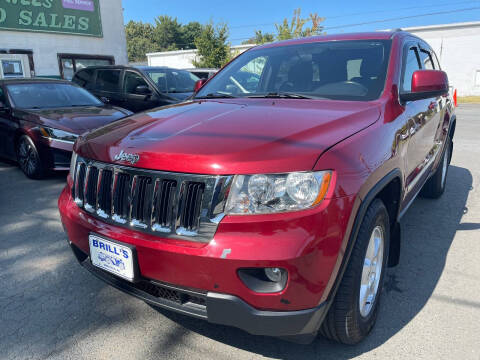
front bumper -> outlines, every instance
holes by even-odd
[[[325,315],[327,304],[323,303],[315,308],[296,311],[263,311],[254,308],[236,296],[212,292],[202,292],[190,289],[186,289],[146,279],[141,279],[134,284],[102,270],[92,265],[88,255],[84,253],[73,244],[70,244],[75,255],[80,264],[98,278],[120,290],[136,297],[152,305],[204,320],[214,324],[218,324],[236,327],[254,335],[264,335],[280,337],[290,337],[315,335]]]
[[[69,170],[70,166],[70,162],[72,154],[73,148],[73,144],[71,143],[55,140],[40,138],[39,143],[39,148],[40,156],[45,167],[50,170],[55,170],[62,171]]]
[[[258,216],[227,216],[221,221],[213,240],[206,244],[165,238],[104,223],[92,217],[73,202],[68,184],[59,198],[60,214],[72,248],[78,259],[83,266],[108,283],[151,304],[207,320],[213,323],[234,326],[253,334],[285,337],[314,334],[318,329],[328,308],[329,292],[337,274],[337,265],[342,256],[342,251],[354,198],[350,197],[326,200],[318,208],[302,212]],[[133,284],[96,268],[92,266],[89,257],[88,237],[91,232],[135,247],[141,280]],[[240,268],[280,267],[286,269],[289,275],[287,285],[280,293],[257,293],[248,288],[236,273]],[[178,293],[173,299],[162,297],[166,290]]]

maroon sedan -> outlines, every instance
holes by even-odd
[[[79,135],[124,117],[133,114],[126,109],[106,105],[84,89],[66,81],[41,79],[9,79],[0,81],[0,156],[18,162],[21,169],[28,177],[37,179],[42,177],[48,170],[68,170],[74,142]]]

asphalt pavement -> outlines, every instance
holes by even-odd
[[[370,336],[361,344],[354,346],[339,345],[320,338],[310,345],[299,345],[268,337],[255,337],[234,328],[219,326],[166,311],[156,309],[101,282],[77,264],[66,242],[57,207],[57,200],[65,181],[65,173],[40,181],[27,180],[14,164],[0,161],[0,359],[204,359],[250,359],[263,358],[286,359],[480,359],[480,105],[462,105],[457,111],[457,128],[452,162],[445,194],[440,200],[417,199],[401,222],[403,239],[400,265],[388,271],[378,322]]]

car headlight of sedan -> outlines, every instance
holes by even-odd
[[[316,172],[298,172],[277,174],[235,175],[228,198],[225,212],[228,214],[264,214],[291,211],[296,211],[310,208],[320,203],[324,198],[328,190],[332,176],[332,171],[320,171]]]
[[[78,137],[78,135],[65,131],[57,129],[46,127],[40,127],[39,129],[42,136],[49,139],[61,141],[70,143],[74,143],[75,141]]]

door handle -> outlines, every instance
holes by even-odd
[[[407,130],[404,131],[400,133],[400,138],[401,140],[405,140],[409,138],[409,131]]]

